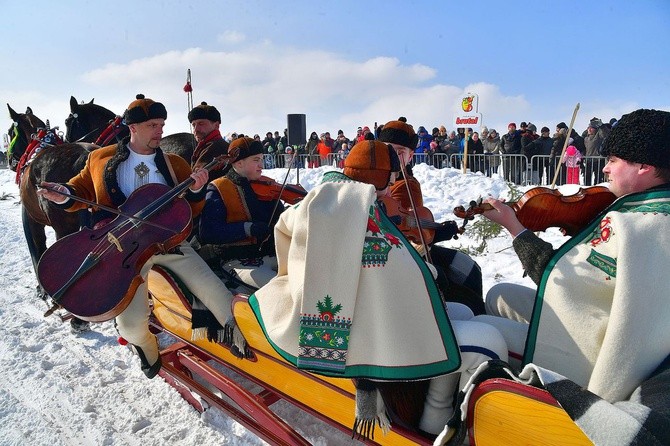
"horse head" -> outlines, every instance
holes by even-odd
[[[8,103],[7,105],[10,116],[13,122],[12,126],[8,129],[8,135],[10,135],[11,141],[8,148],[7,154],[9,167],[15,171],[18,164],[21,158],[32,139],[32,135],[36,133],[39,128],[46,128],[46,124],[39,118],[34,115],[30,107],[27,108],[25,113],[18,113],[12,109]]]
[[[114,121],[116,114],[104,107],[93,103],[93,99],[88,103],[78,103],[75,98],[71,95],[70,104],[70,115],[65,119],[66,131],[66,140],[70,142],[95,142],[104,130]]]

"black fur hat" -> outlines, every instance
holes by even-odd
[[[129,104],[128,108],[124,111],[123,119],[127,125],[139,123],[158,118],[167,119],[167,112],[165,107],[162,103],[156,102],[151,99],[145,98],[144,94],[137,94],[135,100]]]
[[[189,112],[188,117],[189,122],[193,123],[192,122],[197,119],[207,119],[213,122],[221,122],[221,116],[218,110],[214,106],[208,105],[204,100],[201,104],[195,107]]]
[[[640,109],[623,116],[612,129],[604,143],[602,152],[606,157],[611,155],[625,160],[637,163],[646,164],[662,168],[670,168],[670,112],[647,109]]]

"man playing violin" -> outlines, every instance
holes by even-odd
[[[209,105],[205,102],[201,102],[201,104],[193,108],[188,114],[188,119],[193,129],[193,133],[197,143],[191,159],[191,167],[194,169],[202,167],[218,156],[227,154],[229,145],[222,136],[220,132],[221,116],[218,110],[213,106]],[[213,180],[223,175],[223,167],[210,169],[209,179]]]
[[[263,146],[260,142],[248,137],[239,137],[231,142],[228,153],[234,157],[225,175],[211,182],[208,187],[206,199],[199,226],[199,239],[203,246],[199,253],[216,269],[219,263],[224,272],[231,275],[246,285],[257,288],[263,285],[276,275],[277,265],[271,230],[284,208],[278,197],[271,199],[259,195],[252,187],[252,182],[259,180],[262,176],[263,162]]]
[[[406,392],[419,386],[421,391],[413,411],[405,422],[415,428],[434,435],[440,432],[452,414],[454,390],[467,381],[470,374],[483,362],[493,359],[506,360],[506,346],[496,329],[487,324],[454,319],[450,306],[448,315],[434,280],[434,272],[385,214],[379,200],[384,196],[400,167],[400,162],[392,146],[376,140],[362,140],[353,147],[344,164],[344,172],[332,171],[325,174],[320,185],[311,190],[301,202],[285,211],[274,228],[279,269],[278,275],[250,298],[250,304],[278,352],[297,367],[331,376],[362,378],[357,380],[357,426],[366,426],[383,421],[385,410],[378,392],[389,390],[386,385],[400,386],[403,404],[414,399]],[[377,380],[406,382],[381,383]]]
[[[481,267],[467,255],[456,250],[437,245],[438,242],[449,240],[457,236],[459,232],[458,225],[453,221],[444,221],[434,231],[434,236],[428,246],[433,265],[438,269],[438,283],[446,300],[465,304],[476,314],[484,314]],[[424,209],[421,185],[413,175],[411,166],[414,152],[417,142],[417,137],[412,126],[401,120],[388,122],[383,126],[379,136],[379,140],[390,144],[395,150],[401,162],[405,167],[394,184],[390,186],[390,196],[398,202],[405,209],[409,210],[413,208]],[[423,250],[422,246],[417,245],[419,251]],[[421,243],[415,238],[415,242]]]
[[[512,234],[514,248],[526,272],[538,286],[537,290],[518,285],[500,284],[491,288],[486,299],[487,315],[474,318],[495,325],[504,336],[510,350],[510,356],[557,373],[576,384],[567,397],[580,406],[579,413],[591,417],[598,426],[616,426],[617,443],[653,444],[652,437],[658,444],[668,442],[667,420],[670,407],[670,312],[667,279],[670,275],[670,112],[641,109],[623,116],[602,145],[608,161],[602,171],[609,177],[609,188],[618,198],[590,224],[557,249],[525,228],[510,207],[495,198],[486,200],[494,209],[484,212],[484,216],[504,226]],[[597,402],[599,410],[585,412]]]
[[[190,204],[194,216],[202,209],[205,193],[204,186],[208,180],[208,171],[199,167],[192,171],[186,161],[176,155],[163,152],[159,146],[167,113],[163,104],[137,94],[136,100],[130,104],[124,114],[124,120],[130,130],[130,136],[117,144],[101,148],[91,152],[83,170],[66,184],[44,182],[38,192],[41,196],[58,204],[69,211],[75,211],[86,207],[76,197],[96,202],[110,209],[118,208],[137,189],[146,184],[159,183],[173,187],[190,177],[194,180],[184,197]],[[194,303],[193,326],[193,336],[215,336],[224,343],[232,342],[226,336],[234,327],[231,311],[232,294],[186,241],[164,254],[153,255],[141,268],[140,276],[143,281],[137,288],[133,297],[126,309],[116,316],[116,326],[119,333],[133,348],[140,358],[142,371],[151,379],[159,372],[161,366],[157,338],[149,331],[148,322],[150,312],[147,287],[147,277],[152,265],[164,266],[178,276],[200,301],[216,318],[219,324],[217,333],[208,332],[208,327],[201,324],[197,313],[198,303]],[[102,227],[114,217],[110,211],[98,209],[93,211],[93,219],[98,227]]]

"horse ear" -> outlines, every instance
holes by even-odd
[[[10,117],[15,123],[18,119],[18,113],[12,109],[10,105],[7,103],[8,110],[9,110]]]
[[[92,98],[90,102],[89,103],[89,104],[93,104],[94,100],[94,98]]]
[[[73,111],[77,108],[78,104],[76,98],[73,96],[71,96],[70,101],[70,105],[71,111]]]
[[[29,107],[26,108],[26,113],[24,114],[28,115],[32,115],[33,113],[32,109]]]

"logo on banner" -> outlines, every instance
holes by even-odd
[[[482,125],[482,115],[478,111],[478,94],[468,93],[461,98],[460,105],[461,110],[455,115],[453,123],[458,127],[469,126],[474,127]]]

